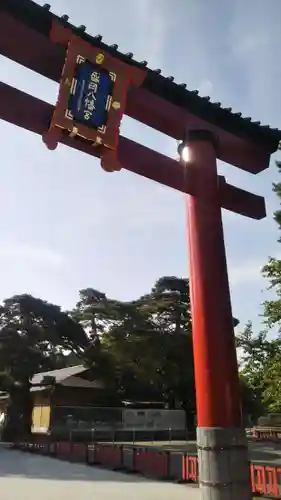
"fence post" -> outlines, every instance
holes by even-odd
[[[166,451],[166,465],[167,463],[166,467],[167,467],[166,471],[167,475],[167,479],[170,479],[172,475],[171,472],[171,456],[170,451]]]
[[[95,428],[92,428],[91,431],[91,438],[93,444],[95,441],[95,434],[96,436]]]

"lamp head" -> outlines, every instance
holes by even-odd
[[[186,141],[182,141],[178,146],[178,148],[177,148],[180,159],[182,161],[185,163],[188,163],[190,159],[189,149],[187,145]]]

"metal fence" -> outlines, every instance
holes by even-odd
[[[68,429],[64,427],[54,427],[51,431],[51,436],[57,440],[66,440],[72,442],[106,442],[110,443],[123,442],[133,443],[140,442],[175,441],[191,439],[186,429],[180,431],[171,429],[161,430],[154,430],[156,429],[147,430],[131,429],[133,430],[97,429],[93,428],[85,429]]]
[[[51,419],[51,435],[56,439],[75,441],[123,442],[181,440],[186,439],[187,435],[184,412],[180,410],[129,410],[125,408],[87,407],[74,407],[58,406],[52,408]]]
[[[197,483],[199,476],[197,456],[184,453],[176,453],[165,450],[160,450],[156,448],[147,448],[144,446],[92,443],[73,443],[60,441],[38,442],[23,441],[14,444],[15,447],[24,451],[39,453],[71,461],[83,463],[90,465],[101,466],[113,470],[135,473],[158,479],[171,480],[186,483]],[[251,463],[250,468],[252,494],[281,499],[281,468]]]

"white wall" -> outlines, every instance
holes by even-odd
[[[148,429],[165,430],[169,429],[174,430],[182,430],[186,428],[185,414],[184,410],[143,409],[136,410],[130,409],[124,409],[123,412],[123,421],[124,429]]]

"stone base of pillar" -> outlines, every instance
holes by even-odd
[[[201,500],[249,500],[252,498],[250,476],[247,441],[244,429],[240,428],[211,428],[197,427],[197,434],[198,455],[199,471],[199,481],[201,496]]]

